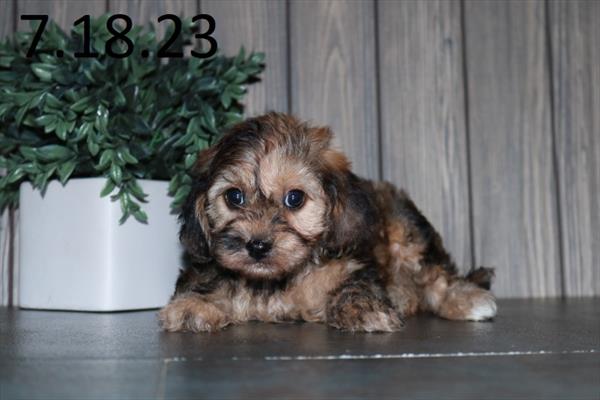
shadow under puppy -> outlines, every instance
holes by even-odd
[[[495,299],[489,291],[493,270],[484,268],[473,270],[464,278],[459,275],[438,234],[405,193],[390,184],[364,180],[353,174],[345,155],[329,147],[332,135],[328,128],[310,126],[286,114],[270,113],[260,117],[249,119],[231,128],[218,143],[201,153],[194,169],[193,187],[182,211],[181,240],[191,260],[190,266],[180,274],[171,302],[159,312],[161,326],[168,331],[215,331],[228,325],[253,320],[273,322],[296,320],[323,322],[337,328],[354,331],[396,331],[403,325],[402,319],[423,310],[451,320],[486,320],[496,315]]]

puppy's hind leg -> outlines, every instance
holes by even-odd
[[[387,246],[380,246],[380,263],[386,265],[389,277],[387,288],[391,299],[398,311],[406,316],[411,315],[418,309],[432,312],[444,318],[455,320],[483,320],[493,318],[497,311],[494,296],[489,292],[493,271],[485,268],[474,269],[465,277],[460,277],[450,256],[445,249],[440,236],[431,224],[418,209],[406,193],[385,182],[377,186],[379,206],[385,217]]]
[[[425,267],[428,269],[421,275],[422,293],[421,308],[432,312],[441,317],[452,320],[458,320],[479,321],[488,320],[496,316],[497,310],[495,298],[490,291],[483,288],[489,285],[493,271],[489,269],[480,269],[473,271],[465,277],[450,276],[441,269],[434,267]],[[473,275],[476,271],[477,275]]]

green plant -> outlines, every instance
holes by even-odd
[[[207,59],[194,58],[172,59],[162,63],[155,55],[163,42],[159,42],[152,27],[145,29],[135,26],[127,35],[135,45],[133,54],[126,58],[112,58],[104,55],[104,44],[111,36],[106,27],[107,16],[92,20],[92,48],[101,55],[97,58],[74,58],[73,53],[83,49],[83,28],[81,24],[68,35],[52,22],[48,24],[37,48],[42,50],[29,59],[26,54],[33,37],[33,32],[20,32],[0,45],[0,168],[7,172],[0,179],[0,209],[17,206],[19,185],[24,181],[30,181],[34,187],[44,192],[50,179],[58,178],[63,185],[72,177],[107,177],[106,185],[100,194],[121,202],[122,223],[131,215],[143,223],[148,219],[141,206],[146,197],[136,179],[170,180],[169,193],[173,198],[172,207],[178,208],[189,191],[191,179],[187,172],[194,163],[199,151],[208,146],[224,127],[241,119],[243,107],[240,102],[246,91],[245,85],[256,80],[263,67],[263,54],[257,53],[245,54],[243,47],[236,57],[214,56]],[[190,19],[183,21],[183,30],[170,50],[178,50],[190,42],[193,26]],[[150,56],[145,58],[140,55],[140,49],[150,49]],[[54,54],[57,49],[64,49],[65,57],[59,58]]]

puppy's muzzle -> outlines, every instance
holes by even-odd
[[[253,239],[246,243],[246,248],[248,252],[251,257],[258,261],[265,257],[272,248],[272,243],[268,241],[256,239]]]

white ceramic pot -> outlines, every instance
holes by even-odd
[[[169,207],[171,199],[167,194],[168,183],[162,181],[140,180],[139,184],[148,196],[148,203],[142,205],[148,216],[148,224],[142,224],[131,217],[121,226],[118,221],[121,216],[120,203],[110,201],[110,197],[100,198],[99,194],[105,182],[104,178],[72,179],[63,187],[57,180],[50,183],[44,197],[27,182],[20,186],[20,242],[19,305],[26,308],[92,311],[112,311],[155,308],[165,305],[173,292],[181,260],[181,250],[178,239],[178,225],[176,216],[171,214]]]

